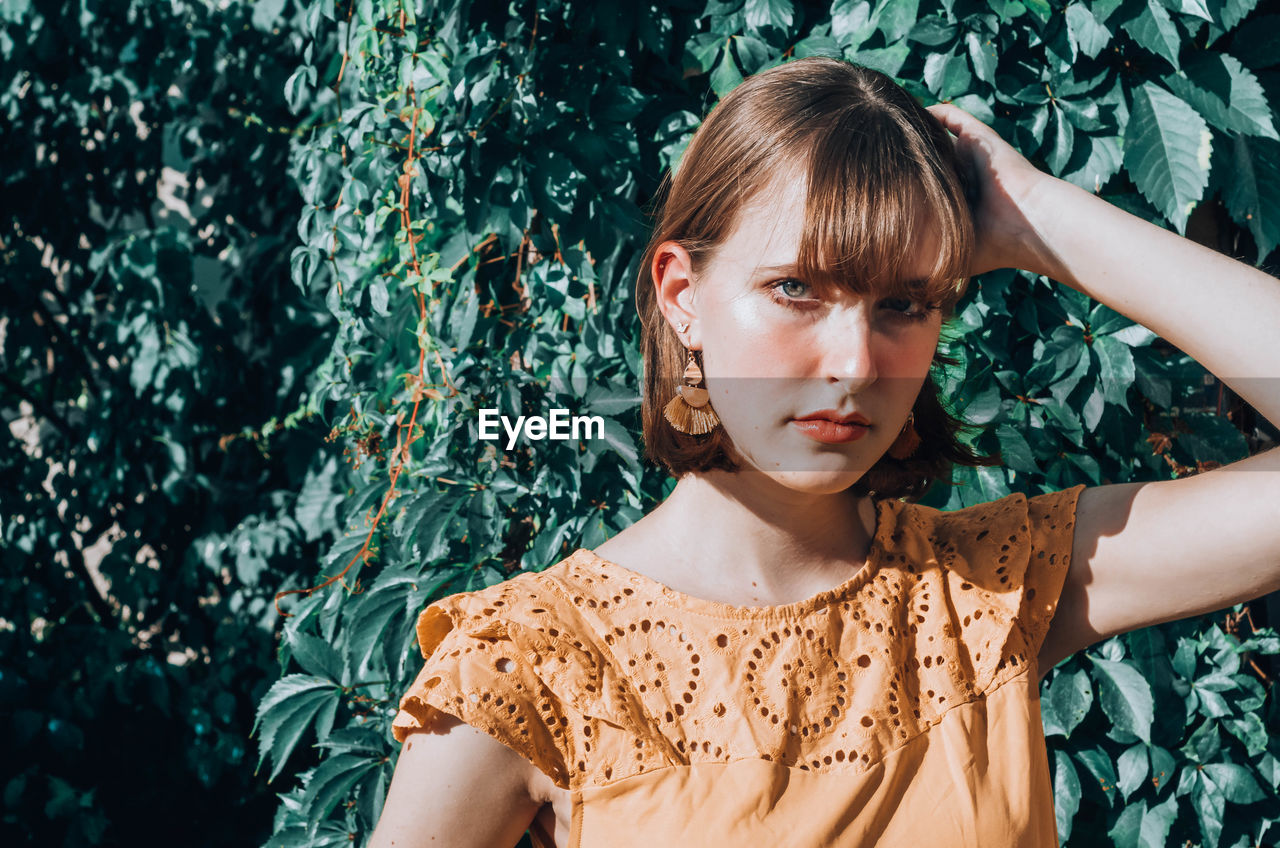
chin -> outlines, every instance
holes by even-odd
[[[867,469],[851,467],[849,459],[833,454],[819,457],[807,456],[798,461],[792,456],[790,461],[775,457],[759,462],[751,458],[741,472],[766,476],[775,483],[792,491],[810,494],[835,494],[849,489],[863,477]]]

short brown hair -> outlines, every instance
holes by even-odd
[[[645,368],[642,413],[646,455],[676,477],[688,471],[741,470],[742,460],[722,426],[705,435],[684,434],[672,428],[661,414],[682,375],[689,354],[660,311],[650,268],[661,243],[674,240],[689,252],[695,272],[732,233],[740,210],[776,175],[796,166],[807,176],[806,219],[797,258],[800,274],[808,282],[833,285],[861,294],[892,288],[897,294],[904,262],[921,233],[920,208],[928,209],[939,233],[941,250],[929,279],[901,291],[939,306],[945,321],[968,286],[964,274],[975,247],[968,184],[945,127],[887,75],[846,61],[814,57],[789,62],[751,76],[720,101],[694,135],[675,170],[666,174],[655,200],[657,223],[641,262],[637,278],[636,307],[642,324],[642,351]],[[930,372],[912,409],[921,444],[905,461],[885,455],[854,485],[854,493],[919,499],[955,465],[996,465],[1000,459],[976,454],[956,437],[967,426],[941,405],[936,382]],[[957,362],[935,351],[933,367]]]

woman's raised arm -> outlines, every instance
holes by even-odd
[[[981,193],[975,220],[979,243],[973,274],[999,267],[1018,267],[1041,274],[1083,292],[1160,335],[1199,361],[1269,420],[1280,420],[1280,280],[1140,219],[1079,188],[1036,169],[986,125],[957,107],[942,104],[929,108],[957,137],[957,148],[973,172]],[[1058,609],[1040,655],[1042,672],[1077,650],[1118,633],[1224,608],[1280,589],[1280,450],[1271,450],[1206,473],[1176,480],[1091,487],[1080,493],[1071,562]]]

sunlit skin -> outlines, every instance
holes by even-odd
[[[676,244],[666,247],[674,255],[659,286],[670,317],[690,322],[685,345],[701,351],[712,405],[749,468],[794,491],[816,495],[838,493],[853,485],[887,449],[900,430],[924,380],[937,345],[941,318],[926,304],[884,294],[863,297],[832,287],[824,289],[799,277],[795,266],[803,220],[805,184],[801,179],[779,178],[744,215],[740,225],[689,287],[686,256]],[[845,444],[824,444],[805,435],[790,422],[796,416],[826,409],[864,414],[872,425],[864,438]],[[920,247],[911,273],[926,277],[937,254],[936,238]]]
[[[733,232],[702,267],[695,269],[688,253],[676,242],[663,243],[654,257],[653,277],[663,311],[673,327],[689,324],[680,337],[686,347],[700,351],[712,406],[747,465],[739,474],[717,471],[683,475],[672,494],[649,515],[596,549],[600,555],[653,577],[686,594],[742,605],[774,605],[803,599],[847,580],[863,564],[874,527],[874,509],[867,498],[855,498],[849,490],[881,457],[898,436],[925,379],[939,339],[941,316],[928,304],[887,294],[858,295],[800,280],[795,267],[804,215],[805,182],[791,173],[781,173],[744,208]],[[792,419],[824,409],[862,413],[872,424],[864,437],[844,444],[824,444],[802,433]],[[907,278],[925,278],[937,259],[938,237],[930,232],[906,267]],[[635,536],[641,526],[648,531],[642,544]]]

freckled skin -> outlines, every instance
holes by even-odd
[[[886,295],[857,296],[840,290],[820,291],[802,280],[771,291],[770,286],[796,273],[772,268],[795,265],[803,220],[805,183],[780,177],[742,212],[737,227],[678,299],[697,316],[696,338],[690,333],[690,347],[700,347],[711,403],[741,454],[756,468],[786,487],[815,494],[842,491],[857,481],[894,442],[925,379],[938,342],[941,320],[936,310],[918,322],[902,317],[906,302],[889,298],[895,308],[885,307]],[[862,439],[838,445],[818,443],[789,423],[792,417],[828,408],[863,413],[873,425]],[[924,244],[908,266],[913,276],[926,277],[938,252],[936,236]],[[796,301],[807,308],[794,310],[778,301]],[[913,303],[910,310],[919,311],[924,304]]]

